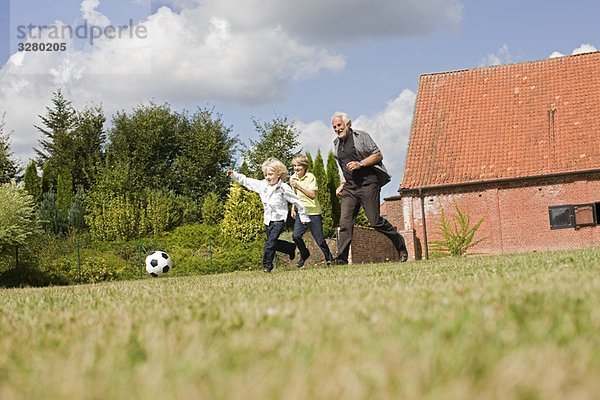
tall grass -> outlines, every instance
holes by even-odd
[[[366,399],[598,399],[600,384],[600,248],[578,251],[542,253],[496,257],[455,258],[402,264],[376,264],[302,270],[280,269],[271,274],[244,271],[218,275],[156,279],[54,288],[0,290],[0,399]]]

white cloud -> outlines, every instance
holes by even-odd
[[[577,48],[573,50],[572,55],[580,54],[597,51],[596,47],[588,43],[586,44],[582,44]]]
[[[500,65],[504,64],[508,64],[514,62],[515,58],[511,54],[508,48],[508,44],[503,44],[496,54],[487,54],[479,64],[480,67]]]
[[[508,48],[508,44],[504,44],[495,54],[487,54],[479,65],[480,67],[487,66],[507,64],[509,63],[516,62],[516,58],[512,56]],[[596,47],[591,44],[587,43],[588,44],[582,44],[571,52],[572,56],[573,55],[597,51]],[[562,56],[566,55],[558,51],[553,51],[549,56],[549,58],[564,57]]]
[[[285,94],[289,81],[308,78],[322,70],[337,71],[345,67],[345,58],[319,47],[304,45],[280,29],[269,27],[243,32],[234,29],[226,19],[208,15],[204,10],[197,8],[176,13],[164,6],[138,25],[147,29],[147,37],[125,34],[116,39],[100,38],[81,49],[65,37],[69,49],[64,52],[27,52],[13,55],[0,71],[0,112],[6,111],[6,131],[14,131],[13,150],[16,155],[28,158],[37,144],[38,136],[32,125],[41,123],[37,116],[44,113],[53,91],[62,88],[75,107],[82,107],[89,101],[102,104],[108,116],[120,109],[127,109],[149,99],[183,102],[190,99],[197,102],[222,100],[253,104],[281,99]],[[98,1],[83,1],[82,11],[89,14],[98,7]],[[57,27],[63,26],[63,22],[55,21]]]
[[[416,98],[416,94],[410,90],[406,89],[401,92],[397,98],[388,103],[384,110],[373,115],[360,115],[356,118],[351,115],[353,128],[369,132],[381,150],[384,157],[384,163],[392,176],[392,181],[382,189],[382,198],[396,195],[401,182],[405,164],[406,153]],[[318,120],[307,123],[295,121],[294,125],[302,131],[299,139],[303,146],[303,151],[308,151],[314,156],[319,148],[324,158],[326,158],[335,137],[329,121]]]
[[[339,42],[353,43],[359,40],[415,35],[446,27],[454,29],[461,20],[462,7],[457,0],[435,0],[424,2],[409,0],[379,0],[376,7],[361,0],[308,0],[301,2],[286,0],[259,0],[251,2],[240,0],[171,0],[160,3],[177,5],[179,12],[163,6],[133,27],[146,29],[147,35],[142,37],[127,31],[119,38],[110,40],[105,36],[83,46],[65,39],[68,47],[64,52],[33,52],[14,54],[0,70],[0,112],[6,111],[6,131],[12,132],[13,153],[22,158],[30,157],[39,137],[33,125],[40,123],[38,116],[45,113],[53,92],[60,88],[77,109],[81,109],[90,102],[102,105],[108,118],[117,110],[128,110],[140,103],[152,99],[182,104],[192,100],[195,104],[220,101],[252,105],[281,100],[285,97],[290,82],[311,78],[322,71],[336,72],[345,68],[346,62],[343,54],[326,47]],[[89,24],[107,26],[111,20],[102,13],[101,0],[81,0],[80,11]],[[62,21],[54,21],[55,26],[64,26]]]
[[[314,157],[317,153],[319,149],[325,160],[326,159],[329,151],[332,147],[332,143],[335,138],[335,135],[332,129],[329,121],[318,120],[307,123],[301,121],[295,120],[293,125],[301,131],[298,139],[301,144],[303,152],[309,152]]]
[[[83,0],[80,6],[80,9],[82,13],[82,17],[87,20],[90,25],[94,25],[104,27],[110,24],[110,20],[103,14],[97,10],[100,3],[100,0]]]
[[[571,55],[574,55],[598,51],[596,47],[591,44],[587,43],[585,43],[574,49],[571,53]],[[549,57],[550,58],[551,58],[561,57],[565,55],[558,51],[554,51]]]

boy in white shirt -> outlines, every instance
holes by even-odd
[[[295,257],[296,244],[278,239],[284,229],[288,213],[288,202],[296,207],[301,222],[306,223],[311,222],[306,213],[306,209],[298,197],[292,190],[290,186],[283,181],[287,176],[288,171],[284,164],[276,158],[269,158],[260,166],[266,179],[260,180],[247,177],[232,170],[227,170],[227,175],[251,191],[258,193],[263,204],[267,239],[263,249],[263,271],[268,273],[272,271],[275,252],[279,251],[289,255],[292,261]]]

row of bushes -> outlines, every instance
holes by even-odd
[[[196,220],[200,211],[197,205],[190,199],[184,196],[175,195],[172,191],[158,191],[146,191],[140,194],[133,193],[125,194],[110,194],[100,191],[91,192],[86,199],[87,213],[85,219],[88,225],[92,238],[98,241],[129,240],[140,235],[145,236],[156,236],[184,223]]]
[[[83,283],[96,283],[106,281],[140,279],[151,278],[145,271],[143,263],[147,252],[164,249],[174,259],[174,267],[168,276],[184,276],[202,274],[230,272],[238,270],[254,270],[260,268],[261,262],[263,241],[244,243],[223,235],[217,226],[197,223],[182,226],[161,236],[148,239],[144,238],[125,241],[105,242],[94,241],[88,233],[78,233],[72,232],[66,236],[60,236],[44,233],[31,241],[31,245],[20,247],[15,251],[5,252],[2,257],[4,261],[0,267],[0,287],[64,285]]]

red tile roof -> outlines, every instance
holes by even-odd
[[[465,70],[421,75],[404,175],[401,189],[408,189],[459,184],[600,169],[600,52],[521,63]]]

